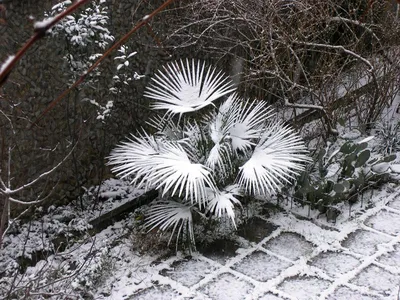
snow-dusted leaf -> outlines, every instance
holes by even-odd
[[[384,173],[388,170],[390,166],[389,163],[383,162],[382,163],[378,163],[373,165],[371,168],[372,171],[376,173]]]
[[[129,58],[137,54],[136,50],[135,52],[130,53],[127,58]]]
[[[188,154],[180,144],[163,141],[163,150],[160,154],[155,156],[149,163],[153,171],[151,175],[152,177],[152,182],[159,188],[163,188],[163,194],[169,192],[173,195],[183,196],[193,203],[197,203],[201,207],[205,205],[206,193],[206,188],[209,187],[215,190],[215,185],[209,169],[201,164],[192,163],[189,158]]]
[[[235,118],[233,126],[228,130],[232,139],[232,146],[235,151],[241,151],[243,152],[254,146],[254,141],[260,138],[262,134],[264,125],[269,118],[273,116],[272,110],[262,101],[249,103],[249,101],[245,102],[239,99],[235,99],[233,103],[233,109],[235,112]]]
[[[177,142],[160,139],[145,134],[123,143],[113,150],[109,158],[109,165],[115,165],[112,169],[118,176],[125,177],[133,177],[132,183],[149,188],[162,188],[164,196],[167,192],[173,195],[183,196],[188,199],[193,203],[197,203],[201,207],[206,204],[206,187],[215,189],[215,185],[209,169],[201,164],[193,163],[190,159],[190,149],[186,149]]]
[[[357,142],[357,144],[367,143],[368,142],[372,140],[373,138],[374,140],[374,136],[371,136],[367,137],[363,139],[362,140]]]
[[[177,236],[177,242],[178,242],[180,235],[185,232],[192,245],[194,245],[194,239],[193,224],[191,208],[190,206],[185,204],[170,200],[169,201],[165,201],[154,204],[149,208],[148,212],[148,216],[146,222],[146,226],[150,231],[156,228],[162,231],[172,230],[171,236],[169,242],[170,243],[175,232],[176,232]]]
[[[294,180],[294,175],[298,174],[305,169],[305,163],[310,161],[304,143],[298,135],[290,128],[279,123],[268,125],[260,141],[255,148],[253,153],[249,160],[240,168],[239,179],[239,183],[247,191],[251,193],[268,194],[279,191],[283,183],[288,182],[290,178]]]
[[[214,68],[206,67],[204,62],[187,61],[174,62],[167,64],[164,68],[164,72],[160,71],[152,78],[151,84],[145,92],[145,96],[154,100],[153,107],[155,109],[167,110],[167,113],[174,114],[181,114],[196,111],[209,105],[219,98],[235,90],[231,81],[224,76],[221,72],[217,72]]]
[[[146,188],[151,188],[151,178],[152,168],[146,163],[154,157],[159,154],[160,143],[154,137],[145,133],[139,137],[131,136],[134,138],[124,142],[123,142],[114,149],[113,150],[108,158],[108,165],[114,166],[111,170],[118,176],[122,178],[133,177],[132,182],[131,183],[140,186],[145,183]]]
[[[225,189],[221,191],[217,190],[218,191],[210,191],[209,196],[209,202],[207,208],[210,211],[216,216],[220,218],[224,215],[226,215],[231,219],[234,226],[236,227],[235,220],[235,215],[233,209],[235,204],[240,204],[240,201],[235,197],[242,195],[241,191],[240,186],[235,184],[225,187]]]
[[[392,164],[394,165],[390,165],[390,169],[393,171],[391,172],[400,173],[400,164]]]

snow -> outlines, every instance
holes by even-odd
[[[307,242],[306,240],[297,234],[284,232],[274,239],[267,243],[264,247],[270,251],[274,252],[280,255],[288,258],[291,260],[295,260],[302,256],[306,255],[311,253],[313,248],[311,243]]]
[[[201,290],[205,294],[213,299],[226,300],[241,300],[245,299],[247,295],[249,295],[251,291],[254,287],[249,283],[240,279],[229,273],[225,273],[220,275],[217,279],[205,285]]]
[[[395,236],[400,234],[400,219],[397,214],[383,210],[368,219],[365,224],[370,227],[381,232],[383,232]],[[390,224],[390,226],[387,225]]]
[[[378,245],[386,243],[390,241],[390,238],[386,237],[374,232],[363,230],[359,230],[350,234],[348,238],[343,242],[343,246],[356,253],[364,255],[372,255],[376,250]]]
[[[329,223],[323,219],[307,219],[308,210],[294,205],[291,210],[276,213],[262,222],[251,223],[259,238],[248,242],[246,234],[236,238],[240,249],[229,251],[229,258],[222,261],[213,256],[194,252],[191,257],[182,257],[181,253],[161,257],[139,253],[135,248],[137,241],[131,237],[132,216],[113,224],[77,246],[72,244],[64,251],[40,261],[36,266],[28,267],[21,284],[36,276],[41,268],[63,266],[63,274],[71,274],[74,264],[80,267],[92,246],[92,260],[85,265],[80,274],[57,288],[69,291],[69,295],[80,295],[89,290],[95,299],[199,299],[252,299],[275,300],[279,299],[302,300],[324,299],[331,300],[395,300],[400,272],[400,240],[398,234],[400,229],[399,190],[387,188],[373,194],[368,208],[355,205],[351,217],[346,213],[339,216],[336,224]],[[101,195],[102,201],[94,212],[88,214],[86,221],[121,204],[141,193],[132,189],[128,182],[112,179],[107,181],[99,188],[88,189],[88,195]],[[50,236],[60,232],[69,232],[65,228],[70,223],[72,227],[84,220],[79,212],[68,208],[51,207],[43,219]],[[22,254],[20,246],[29,232],[23,226],[20,234],[13,233],[8,235],[4,250],[0,255],[0,263],[6,263],[4,253],[7,253],[9,267],[16,263],[12,258]],[[37,249],[44,249],[42,237],[40,222],[31,225],[26,255]],[[2,286],[8,287],[11,282],[7,276],[0,279],[0,292]],[[152,233],[147,233],[144,242],[152,243]],[[259,216],[258,220],[264,220],[265,216]],[[212,244],[216,248],[222,245]]]
[[[379,300],[382,298],[375,296],[370,296],[357,291],[352,290],[346,287],[341,287],[336,290],[334,294],[330,296],[327,300],[347,300],[351,299],[370,300]]]
[[[390,295],[390,291],[395,289],[399,284],[399,276],[390,273],[381,268],[374,265],[370,265],[370,266],[366,268],[364,272],[359,274],[352,282],[353,283],[362,286],[366,286],[370,287],[375,290],[381,292],[384,296],[386,293]]]
[[[315,277],[295,277],[287,279],[284,283],[283,282],[279,288],[288,293],[296,296],[296,299],[301,300],[309,300],[318,299],[318,295],[325,289],[329,286],[329,282]]]
[[[264,282],[277,276],[285,269],[292,265],[290,262],[278,259],[275,257],[265,253],[261,251],[257,251],[252,253],[241,261],[233,266],[232,268],[237,271],[242,273],[258,281]]]
[[[201,280],[207,275],[216,269],[210,263],[200,260],[194,258],[186,260],[177,261],[172,264],[170,268],[164,269],[160,272],[161,275],[170,277],[175,280],[188,287],[192,286],[197,283]]]
[[[45,20],[35,22],[34,25],[34,29],[37,30],[42,30],[46,29],[47,30],[50,24],[54,21],[55,17],[50,17],[48,18],[43,19]]]
[[[0,74],[8,67],[15,57],[15,55],[12,55],[8,57],[5,61],[0,67]]]

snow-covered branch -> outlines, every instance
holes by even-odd
[[[367,59],[356,53],[355,52],[348,49],[343,46],[339,45],[322,44],[318,43],[306,42],[298,41],[294,41],[294,43],[301,45],[309,46],[314,47],[331,49],[338,50],[350,55],[361,61],[369,67],[369,72],[373,74],[374,68],[370,61]]]

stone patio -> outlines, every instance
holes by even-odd
[[[236,247],[218,251],[221,245],[215,244],[215,252],[208,248],[201,250],[190,259],[175,257],[169,259],[159,266],[155,266],[151,278],[147,285],[125,299],[202,299],[233,300],[249,299],[266,300],[288,299],[311,300],[315,299],[344,300],[398,300],[400,280],[400,194],[383,197],[373,207],[363,210],[363,213],[331,228],[319,226],[314,221],[296,217],[289,213],[279,213],[275,216],[264,220],[260,216],[256,221],[258,228],[248,234],[242,234],[251,231],[251,227],[238,230],[241,239],[248,237],[248,247]]]

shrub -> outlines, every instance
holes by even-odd
[[[148,122],[155,128],[155,134],[142,132],[122,143],[113,150],[109,158],[109,165],[113,166],[112,171],[122,178],[129,177],[134,186],[160,190],[160,197],[154,201],[147,212],[146,227],[150,230],[157,228],[163,231],[172,230],[171,240],[176,232],[177,247],[181,236],[191,250],[195,245],[193,228],[193,223],[196,218],[229,218],[235,228],[235,206],[240,206],[242,197],[246,195],[267,196],[280,190],[283,185],[292,182],[299,173],[303,171],[308,160],[306,148],[300,137],[289,127],[273,119],[273,113],[264,101],[250,101],[241,99],[235,92],[231,81],[221,73],[203,63],[188,60],[168,64],[155,75],[145,93],[146,97],[152,100],[152,109],[165,111],[163,115]],[[217,104],[222,97],[226,98],[222,104]]]

